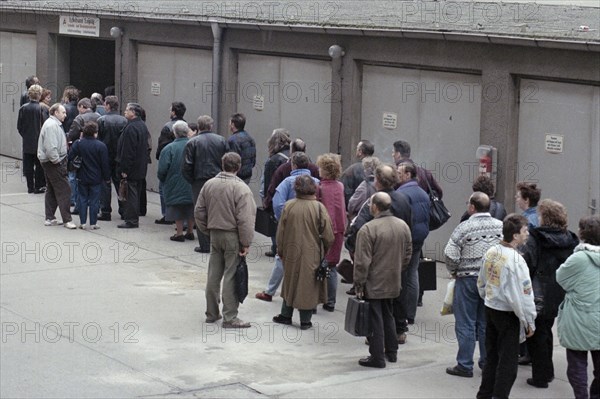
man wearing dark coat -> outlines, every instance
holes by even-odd
[[[23,150],[23,172],[27,182],[28,193],[44,193],[46,184],[43,169],[37,157],[38,138],[43,124],[48,116],[43,110],[39,103],[43,88],[35,84],[30,86],[28,92],[29,98],[29,102],[25,103],[19,110],[17,125],[17,129],[23,140],[22,148]]]
[[[369,140],[361,140],[358,144],[356,150],[356,156],[358,161],[347,168],[343,173],[341,177],[341,181],[344,186],[345,205],[348,206],[349,201],[359,185],[365,180],[364,168],[361,161],[366,157],[371,157],[374,153],[374,146]]]
[[[149,132],[145,123],[141,120],[142,108],[138,103],[128,103],[124,114],[128,121],[119,139],[117,153],[117,169],[121,178],[127,180],[128,187],[123,216],[124,223],[117,225],[118,228],[139,228],[140,202],[139,198],[147,172],[149,144],[148,143]]]

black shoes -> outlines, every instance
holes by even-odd
[[[170,240],[173,241],[180,242],[184,242],[185,240],[185,236],[183,235],[178,235],[176,234],[172,236],[171,235]]]
[[[273,320],[274,322],[279,324],[290,325],[292,324],[292,320],[291,317],[287,317],[280,314],[278,315],[273,317]],[[311,325],[312,327],[312,322]]]
[[[387,352],[386,354],[385,352],[385,357],[388,362],[395,363],[397,362],[397,352]]]
[[[524,356],[519,356],[518,360],[518,364],[521,365],[530,365],[532,362],[531,357],[528,355],[522,355]]]
[[[379,362],[375,361],[370,355],[369,357],[360,359],[358,362],[361,366],[365,367],[380,368],[385,368],[386,366],[385,361]]]
[[[539,388],[548,388],[548,382],[538,381],[537,381],[532,378],[529,378],[525,381],[530,385]]]
[[[168,225],[170,225],[174,223],[174,222],[169,221],[165,220],[165,219],[164,215],[161,219],[157,219],[155,220],[155,224]]]
[[[194,248],[194,251],[200,253],[210,253],[210,249],[203,249],[199,246],[198,246]]]
[[[109,214],[102,214],[98,216],[97,220],[104,221],[111,221],[111,215]]]
[[[275,257],[275,253],[272,251],[267,251],[269,252],[265,252],[265,256],[270,257]]]
[[[300,329],[302,330],[306,330],[312,327],[312,322],[301,322],[301,324]]]
[[[118,228],[127,229],[137,228],[140,226],[138,225],[127,222],[120,224],[117,226]]]
[[[326,304],[323,304],[323,309],[329,312],[334,312],[335,308],[334,306]]]
[[[472,378],[473,376],[473,372],[469,370],[466,370],[457,365],[455,366],[446,368],[446,373],[451,375],[463,377],[468,378]]]
[[[350,289],[346,291],[346,294],[354,296],[355,294],[356,296],[355,288],[354,287],[350,288]]]
[[[43,187],[37,188],[33,190],[33,193],[36,194],[42,194],[46,192],[46,188],[44,185]]]

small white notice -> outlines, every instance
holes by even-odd
[[[67,16],[61,15],[59,21],[59,34],[75,35],[80,36],[99,37],[100,25],[100,18],[88,17]]]
[[[264,110],[264,96],[259,95],[255,95],[253,98],[253,109],[260,111]]]
[[[397,113],[385,112],[383,114],[382,122],[383,128],[387,129],[392,130],[397,128]]]
[[[159,82],[151,82],[151,94],[157,96],[161,95],[160,94],[161,88],[161,83]]]
[[[564,143],[564,136],[555,134],[546,134],[545,143],[545,150],[550,153],[556,154],[563,153]]]

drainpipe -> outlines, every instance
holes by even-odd
[[[221,85],[221,64],[222,44],[221,39],[223,30],[217,22],[212,22],[211,27],[213,35],[212,80],[211,107],[211,115],[214,121],[214,125],[213,132],[218,132],[219,112]]]

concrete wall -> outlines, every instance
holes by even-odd
[[[543,81],[571,82],[591,87],[600,85],[600,54],[584,50],[586,46],[577,46],[570,50],[535,47],[535,43],[524,41],[522,46],[462,41],[441,40],[432,35],[409,39],[382,35],[368,37],[348,31],[316,33],[307,30],[293,32],[283,28],[273,30],[224,26],[219,115],[212,115],[218,122],[220,132],[226,136],[227,118],[239,109],[240,54],[270,57],[281,60],[288,58],[321,62],[331,67],[331,102],[320,101],[312,105],[328,109],[329,119],[319,134],[329,136],[329,147],[321,150],[341,153],[344,165],[352,164],[356,144],[369,128],[362,120],[370,104],[364,104],[364,71],[376,66],[415,71],[414,84],[418,87],[427,81],[434,86],[427,89],[435,91],[436,77],[448,74],[475,76],[479,89],[479,133],[464,143],[465,152],[452,161],[459,164],[476,161],[474,150],[479,144],[488,144],[498,148],[497,198],[505,202],[508,209],[513,210],[514,185],[519,175],[513,166],[524,160],[519,154],[519,102],[523,78],[532,84]],[[124,101],[139,99],[139,69],[137,53],[140,44],[203,50],[212,50],[213,39],[210,27],[192,23],[185,25],[169,21],[150,24],[131,20],[101,20],[101,37],[108,38],[111,26],[122,26],[125,35],[116,42],[116,78]],[[60,86],[66,80],[64,38],[57,35],[58,19],[9,15],[4,18],[2,30],[35,33],[37,37],[37,72],[43,82],[56,82]],[[435,142],[417,144],[415,158],[423,157],[428,161],[446,149]],[[444,184],[449,195],[456,198],[468,195],[468,185]],[[345,48],[345,57],[332,61],[326,51],[333,43]],[[300,124],[311,116],[302,111],[289,116],[290,124]],[[168,117],[162,115],[151,120],[150,131],[156,132]],[[273,75],[267,69],[257,72],[263,81],[273,81]],[[424,98],[425,103],[434,101],[445,93],[434,93]],[[423,80],[420,71],[432,71],[434,77]],[[598,124],[594,124],[590,133],[597,143]],[[282,120],[275,118],[272,128],[279,127]],[[389,154],[376,153],[386,160],[391,160]],[[270,128],[267,123],[262,122],[261,130]],[[458,216],[464,209],[451,209]],[[587,185],[584,178],[574,184]],[[257,142],[258,147],[265,147],[267,142]],[[400,134],[388,140],[404,138]],[[317,83],[323,78],[310,78]],[[310,133],[304,137],[310,143]],[[441,88],[446,80],[440,78]],[[188,121],[196,117],[188,115]]]

